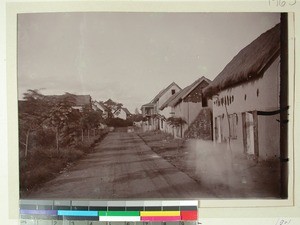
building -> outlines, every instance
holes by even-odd
[[[180,126],[175,128],[175,132],[173,131],[174,127],[170,127],[166,121],[165,131],[172,133],[177,137],[183,137],[185,132],[188,128],[195,120],[198,115],[202,109],[211,106],[211,101],[207,102],[206,98],[203,98],[202,91],[204,88],[208,86],[211,81],[203,76],[202,77],[193,82],[192,84],[186,87],[182,90],[178,92],[166,101],[160,108],[161,114],[166,118],[174,117],[175,118],[181,118],[185,123]]]
[[[162,116],[161,112],[160,107],[171,97],[180,91],[182,89],[174,82],[172,82],[172,83],[158,93],[149,103],[142,105],[141,109],[142,113],[144,119],[143,130],[152,130],[161,129],[161,123],[166,119]]]
[[[119,118],[125,120],[127,120],[131,115],[131,114],[127,108],[123,108],[123,107],[118,109],[113,113],[114,117],[115,118]]]
[[[227,65],[223,70],[210,84],[204,91],[205,95],[211,97],[213,104],[213,125],[214,131],[213,136],[215,143],[226,143],[234,153],[244,153],[255,158],[268,159],[280,156],[280,153],[280,88],[280,23],[274,27],[261,35],[237,54]]]
[[[84,107],[92,108],[92,100],[90,95],[72,95],[75,99],[75,105],[72,107],[75,109],[79,109],[77,110],[82,111]]]
[[[109,110],[104,104],[102,101],[93,101],[92,104],[93,111],[94,110],[96,111],[99,110],[102,112],[102,116],[105,120],[106,119],[108,118]]]

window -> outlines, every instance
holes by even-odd
[[[173,96],[175,93],[175,89],[172,89],[171,92]]]
[[[238,119],[237,114],[231,114],[230,116],[229,114],[229,118],[230,130],[229,135],[231,139],[236,139],[237,137],[237,131]]]

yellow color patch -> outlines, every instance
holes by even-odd
[[[140,214],[140,216],[180,216],[180,211],[141,211]]]

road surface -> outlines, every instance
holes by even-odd
[[[46,183],[38,190],[29,194],[26,198],[71,198],[100,199],[116,199],[163,198],[211,198],[215,197],[207,190],[203,190],[200,184],[181,171],[152,151],[137,134],[133,133],[119,132],[110,132],[101,143],[96,146],[95,152],[90,154],[56,178]]]

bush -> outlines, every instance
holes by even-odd
[[[107,123],[108,126],[117,127],[124,127],[131,126],[133,125],[133,121],[120,119],[121,118],[112,118],[108,120]]]
[[[33,148],[28,155],[26,159],[23,154],[19,154],[20,185],[20,192],[22,196],[25,192],[53,178],[69,164],[81,158],[86,154],[93,151],[93,147],[105,137],[108,132],[106,131],[102,131],[99,136],[91,137],[89,141],[87,140],[79,144],[75,147],[70,147],[60,148],[60,151],[58,153],[55,147],[43,147]]]
[[[36,143],[36,146],[41,146],[45,147],[54,146],[55,144],[55,138],[56,140],[55,132],[49,129],[46,131],[41,129],[39,130],[38,130],[34,136],[33,140],[32,141]]]

